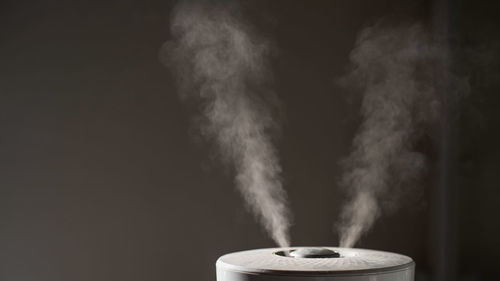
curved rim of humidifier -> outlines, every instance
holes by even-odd
[[[415,263],[410,257],[399,254],[389,252],[374,250],[354,248],[324,247],[290,247],[286,248],[270,248],[241,251],[227,254],[222,256],[217,260],[216,265],[217,269],[228,270],[248,274],[281,275],[290,276],[320,276],[333,275],[337,276],[346,275],[367,275],[405,271],[413,267]],[[332,256],[304,257],[294,257],[291,252],[301,249],[308,249],[311,248],[319,248],[336,253]]]

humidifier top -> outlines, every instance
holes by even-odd
[[[300,248],[291,250],[287,250],[276,253],[277,254],[284,256],[288,256],[296,258],[336,258],[341,257],[339,253],[330,249],[321,247],[302,247]]]
[[[291,247],[289,248],[278,248],[260,249],[237,252],[225,255],[219,258],[217,262],[217,267],[246,272],[265,273],[279,273],[284,274],[311,273],[318,274],[362,272],[386,272],[402,270],[414,265],[412,258],[403,255],[387,252],[363,249],[328,247]]]

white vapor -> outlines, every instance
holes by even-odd
[[[434,81],[436,66],[440,59],[442,50],[432,42],[431,37],[421,25],[404,26],[387,28],[380,25],[375,25],[362,31],[357,39],[356,45],[350,56],[351,65],[348,73],[338,81],[346,88],[354,88],[362,92],[362,102],[361,107],[362,123],[353,142],[353,149],[344,163],[344,172],[340,184],[347,190],[349,199],[342,210],[338,227],[341,247],[353,247],[363,234],[370,229],[378,217],[383,213],[385,205],[381,203],[404,193],[406,187],[417,184],[426,168],[426,156],[419,152],[416,145],[422,138],[426,138],[437,121],[440,104],[440,98]]]
[[[279,129],[275,116],[279,106],[276,95],[269,88],[269,72],[265,63],[269,52],[268,44],[260,38],[238,17],[237,10],[233,7],[212,3],[212,5],[191,2],[177,5],[171,23],[173,39],[165,44],[162,50],[166,64],[172,69],[179,81],[179,87],[183,96],[193,97],[202,103],[202,119],[201,130],[204,136],[214,141],[224,161],[235,167],[235,182],[252,211],[278,245],[284,247],[289,245],[289,232],[290,221],[286,194],[282,186],[281,169],[276,149],[273,144],[273,137]]]

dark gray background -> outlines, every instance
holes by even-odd
[[[233,186],[231,175],[212,158],[207,144],[193,136],[191,122],[194,109],[179,102],[172,76],[158,60],[159,47],[169,38],[169,18],[174,2],[153,0],[141,1],[1,1],[0,6],[0,265],[0,281],[58,280],[215,280],[215,259],[224,253],[244,249],[274,246],[244,207],[243,202]],[[335,85],[334,79],[344,71],[357,31],[381,18],[390,18],[393,22],[419,20],[430,22],[436,2],[428,1],[374,1],[370,0],[322,1],[259,0],[246,2],[246,16],[267,36],[272,38],[278,51],[272,62],[276,88],[287,114],[279,147],[285,182],[294,215],[293,245],[335,245],[339,242],[332,229],[344,196],[336,186],[340,173],[339,161],[348,155],[351,140],[359,123],[359,104]],[[358,246],[408,254],[417,261],[418,280],[499,280],[500,191],[499,166],[500,121],[497,49],[500,7],[498,1],[450,1],[452,30],[458,37],[454,44],[477,50],[468,64],[477,66],[477,60],[484,66],[482,71],[471,73],[472,93],[463,99],[453,141],[456,166],[451,176],[456,179],[445,195],[448,201],[444,222],[437,219],[441,203],[433,180],[399,211],[380,219]]]

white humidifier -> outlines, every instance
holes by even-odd
[[[218,259],[216,264],[217,270],[217,281],[283,281],[287,280],[300,281],[413,281],[415,264],[411,258],[403,255],[381,251],[363,249],[326,247],[293,247],[291,248],[275,248],[251,250],[232,253],[223,256]]]

